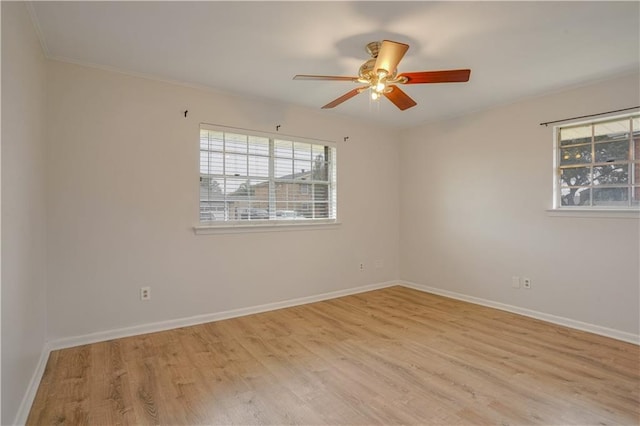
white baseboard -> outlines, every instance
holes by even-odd
[[[437,288],[405,281],[399,281],[398,284],[406,287],[425,292],[439,295],[451,298],[497,309],[510,312],[579,330],[585,331],[638,345],[640,344],[640,335],[630,333],[596,325],[537,311],[493,301]]]
[[[168,330],[183,327],[238,317],[285,308],[312,303],[389,287],[394,285],[398,285],[397,281],[390,281],[381,283],[366,285],[348,289],[329,292],[316,295],[292,299],[249,307],[164,321],[104,331],[71,337],[52,340],[48,344],[50,350],[62,349],[120,338]]]
[[[640,344],[640,336],[630,333],[578,321],[541,312],[441,289],[405,281],[390,281],[324,293],[316,295],[232,310],[140,325],[136,326],[104,331],[78,336],[53,340],[45,343],[41,356],[26,393],[22,401],[14,423],[19,426],[25,423],[44,372],[49,355],[51,351],[125,337],[161,331],[238,317],[285,308],[307,304],[399,285],[421,291],[506,311],[526,316],[575,329],[581,330],[635,344]]]
[[[144,324],[136,326],[110,330],[66,338],[57,339],[45,342],[39,361],[17,413],[13,425],[25,425],[42,378],[51,351],[125,337],[161,331],[254,314],[317,302],[398,285],[396,281],[385,282],[330,292],[304,297],[249,307],[159,322]]]
[[[42,350],[39,360],[17,412],[13,424],[16,425],[24,425],[26,422],[32,405],[45,370],[51,349],[47,343],[45,343]]]

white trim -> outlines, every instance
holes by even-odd
[[[51,351],[120,338],[167,330],[249,315],[259,313],[317,302],[399,285],[421,291],[505,311],[588,332],[635,344],[640,344],[640,336],[630,333],[599,326],[515,306],[405,281],[400,280],[385,282],[329,292],[244,308],[213,313],[110,330],[72,337],[56,339],[46,343],[43,348],[40,359],[19,408],[14,424],[25,424],[44,372],[49,355]]]
[[[218,234],[241,233],[291,231],[298,230],[302,231],[311,230],[317,230],[338,229],[341,224],[332,220],[329,222],[314,222],[299,223],[285,222],[279,223],[279,221],[263,222],[256,224],[241,224],[235,225],[227,223],[223,225],[207,225],[203,224],[195,225],[193,228],[196,235]]]
[[[561,206],[561,162],[560,155],[562,147],[558,138],[561,129],[575,127],[591,126],[591,139],[590,143],[593,150],[595,142],[594,126],[601,122],[614,121],[638,117],[640,113],[640,108],[633,112],[621,114],[614,112],[609,113],[603,117],[594,118],[577,121],[565,120],[566,122],[553,126],[553,196],[552,209],[547,210],[550,216],[579,217],[618,218],[640,218],[640,209],[629,204],[628,207],[618,208],[613,207],[611,208],[594,206],[568,207]],[[632,189],[631,178],[633,172],[634,160],[627,160],[629,167],[629,176],[630,182],[624,186]],[[604,164],[595,162],[595,157],[591,162],[582,164],[576,164],[576,166],[592,167],[592,166]],[[586,188],[594,189],[596,186],[592,185],[583,187]],[[593,202],[593,194],[591,194],[591,205]],[[633,139],[632,133],[629,138]],[[633,145],[630,139],[630,145]]]
[[[13,424],[16,425],[24,425],[26,422],[36,395],[38,389],[43,376],[50,353],[52,349],[48,343],[45,343],[42,350],[39,360],[17,412]]]
[[[206,323],[244,316],[322,301],[370,291],[390,287],[398,284],[395,280],[379,283],[303,297],[249,307],[170,320],[117,329],[109,330],[72,337],[56,339],[49,342],[50,351],[105,341],[119,338],[139,335]]]
[[[640,335],[635,334],[613,329],[579,321],[546,313],[506,304],[450,291],[406,281],[399,281],[399,285],[421,291],[451,298],[514,313],[571,328],[635,344],[640,346]]]
[[[385,288],[397,285],[425,292],[514,313],[556,324],[640,345],[640,335],[630,333],[579,321],[542,312],[454,292],[407,281],[398,280],[367,285],[281,301],[248,307],[146,324],[104,331],[83,335],[52,340],[47,345],[47,356],[49,351],[67,348],[125,337],[133,336],[228,319],[290,307],[302,305]]]
[[[606,218],[629,219],[640,219],[640,210],[622,209],[583,209],[565,208],[563,209],[550,209],[546,210],[548,216],[553,217],[564,217],[587,218]]]

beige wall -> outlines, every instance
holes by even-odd
[[[445,121],[424,125],[406,132],[403,136],[400,158],[401,169],[400,264],[401,278],[414,283],[568,318],[637,335],[639,326],[639,228],[637,219],[550,217],[545,210],[552,206],[552,127],[539,126],[541,122],[640,105],[639,76],[633,74]],[[527,276],[533,280],[531,290],[511,289],[511,276]]]
[[[538,122],[639,104],[638,75],[630,75],[457,118],[424,125],[403,133],[318,111],[171,84],[54,61],[45,63],[23,3],[2,3],[2,424],[12,422],[35,369],[45,341],[253,306],[398,279],[637,334],[639,310],[639,220],[551,217],[544,211],[551,206],[552,128],[539,127]],[[280,124],[280,133],[338,141],[338,214],[341,225],[331,229],[259,233],[195,235],[192,226],[198,222],[198,138],[200,122],[267,131]],[[532,277],[532,290],[511,289],[512,275]],[[139,302],[139,287],[152,286],[152,301]],[[383,260],[383,268],[374,268],[375,261]]]
[[[398,275],[398,196],[398,140],[394,131],[315,111],[210,92],[58,62],[50,62],[48,77],[48,201],[48,303],[49,337],[53,339],[252,306],[397,279]],[[194,235],[192,227],[198,220],[199,176],[199,122],[272,132],[280,124],[280,133],[338,141],[338,214],[341,225],[336,229],[240,234]],[[138,293],[140,286],[152,286],[152,301],[140,303]],[[377,259],[383,260],[384,268],[374,268]],[[365,262],[367,270],[359,272],[358,263]],[[185,120],[183,110],[190,110]]]
[[[45,280],[45,243],[46,239],[45,220],[45,145],[44,140],[45,62],[24,3],[2,2],[2,121],[1,125],[2,149],[1,177],[2,183],[2,236],[1,240],[2,284],[2,364],[2,411],[1,424],[11,424],[14,420],[20,404],[35,371],[44,345],[46,329]]]

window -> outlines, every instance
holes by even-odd
[[[232,129],[201,125],[200,134],[200,222],[243,223],[291,220],[317,222],[336,221],[336,148],[326,143]]]
[[[619,209],[637,209],[640,205],[640,114],[635,114],[606,119],[594,122],[569,125],[556,127],[555,142],[556,159],[555,164],[556,176],[554,208]]]

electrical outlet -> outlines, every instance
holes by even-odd
[[[512,288],[519,289],[520,287],[520,277],[516,276],[512,276]]]
[[[140,290],[140,300],[143,301],[147,301],[151,300],[151,290],[149,286],[145,287],[141,287]]]
[[[524,277],[523,280],[523,287],[526,289],[530,289],[531,287],[531,279],[526,277]]]
[[[364,271],[365,267],[364,263],[360,263],[359,265],[359,269],[362,273]]]

